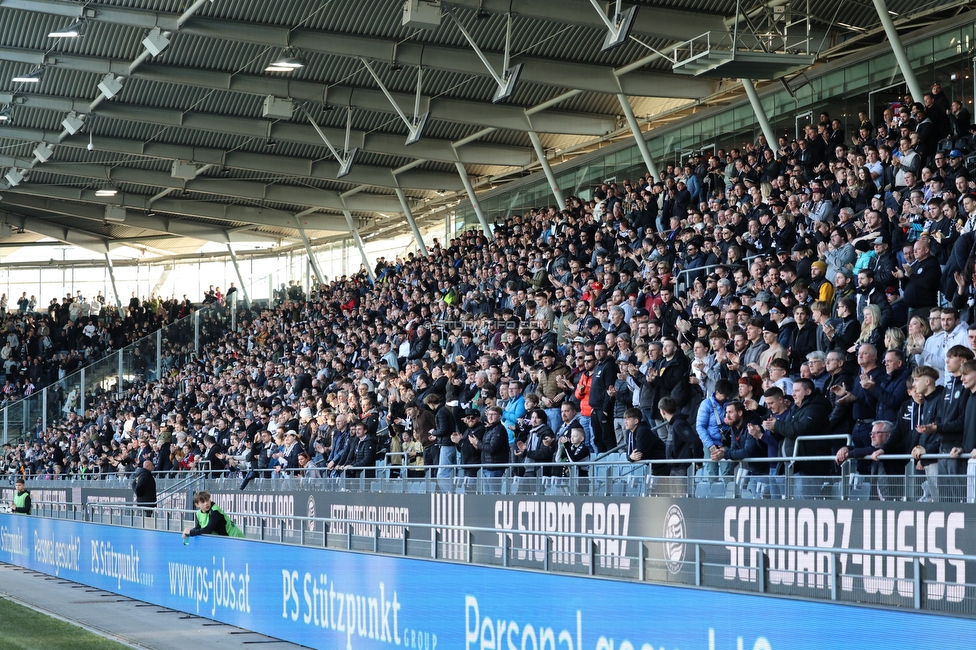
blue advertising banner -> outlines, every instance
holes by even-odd
[[[821,650],[825,648],[872,649],[896,643],[900,649],[968,647],[976,634],[976,620],[730,593],[677,587],[564,576],[210,537],[196,537],[186,546],[178,534],[3,514],[0,518],[0,560],[158,605],[198,615],[304,645],[332,650],[406,649],[492,650]]]

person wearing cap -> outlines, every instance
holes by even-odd
[[[801,207],[801,212],[808,220],[812,224],[816,224],[821,221],[832,221],[835,211],[835,207],[833,203],[825,194],[824,187],[818,183],[813,183],[810,187],[811,193],[809,201]]]
[[[542,367],[540,371],[537,391],[540,397],[540,404],[546,413],[548,423],[551,429],[555,430],[559,427],[560,417],[560,405],[566,397],[568,392],[563,386],[563,380],[568,379],[572,372],[550,347],[542,351]]]
[[[474,338],[473,333],[466,329],[461,332],[460,337],[455,338],[453,334],[449,338],[450,343],[447,352],[447,359],[452,362],[459,363],[474,363],[478,360],[479,352],[478,348],[473,342]]]
[[[298,460],[299,453],[303,452],[304,448],[299,440],[299,436],[297,432],[293,430],[289,430],[285,432],[285,443],[283,448],[277,455],[277,464],[274,469],[277,476],[284,475],[291,476],[293,471],[299,467]]]
[[[773,359],[779,359],[788,360],[789,356],[787,352],[780,343],[778,339],[780,331],[779,327],[774,321],[770,320],[762,325],[762,334],[763,340],[767,347],[760,355],[757,369],[760,374],[766,374]]]
[[[944,183],[944,178],[938,174],[933,174],[930,168],[926,167],[923,170],[923,175],[922,180],[924,184],[923,195],[923,199],[927,202],[934,198],[941,198],[943,193]]]
[[[451,438],[457,447],[460,457],[460,461],[463,466],[462,473],[465,479],[465,486],[474,486],[481,462],[481,451],[476,444],[481,442],[484,436],[485,429],[481,422],[481,413],[476,409],[470,408],[463,411],[462,419],[466,428],[464,432],[454,432]]]
[[[811,263],[811,281],[808,287],[811,296],[813,300],[819,300],[830,303],[833,302],[834,288],[832,284],[826,279],[827,265],[825,262],[819,260]]]
[[[872,242],[873,249],[875,254],[868,264],[867,268],[873,272],[874,280],[882,287],[887,286],[894,283],[895,272],[897,265],[897,260],[894,255],[890,250],[890,245],[891,239],[886,235],[879,235]]]

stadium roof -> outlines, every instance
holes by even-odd
[[[404,0],[195,0],[105,0],[93,3],[58,0],[0,0],[0,120],[0,192],[0,217],[15,230],[3,244],[53,239],[101,253],[127,245],[156,257],[196,252],[204,242],[295,241],[348,234],[345,209],[363,234],[381,230],[389,236],[406,230],[397,193],[401,189],[419,221],[437,220],[464,195],[458,162],[477,188],[494,186],[538,169],[529,131],[538,132],[545,149],[564,151],[631,136],[616,96],[622,92],[642,121],[738,92],[738,83],[713,77],[672,73],[677,45],[703,35],[760,34],[792,24],[794,33],[809,22],[811,60],[828,56],[847,42],[866,46],[880,41],[879,19],[870,0],[743,3],[737,19],[735,0],[628,0],[623,7],[639,6],[631,29],[618,47],[602,50],[609,28],[590,0],[443,0],[438,26],[403,26]],[[969,3],[888,0],[889,11],[897,18],[960,7]],[[505,59],[523,66],[509,97],[494,103]],[[338,160],[358,148],[349,170],[341,170]],[[265,71],[274,62],[291,63],[281,71]],[[420,139],[407,145],[411,131]]]

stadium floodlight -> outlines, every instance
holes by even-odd
[[[33,154],[40,163],[46,162],[53,154],[53,147],[50,145],[45,143],[41,143],[33,150]]]
[[[153,57],[158,56],[170,43],[167,33],[162,32],[159,27],[154,27],[142,42],[142,44]]]
[[[5,178],[11,187],[17,186],[19,184],[24,180],[24,175],[22,171],[16,168],[11,168],[5,176]]]
[[[501,72],[496,71],[474,39],[450,9],[446,12],[489,72],[497,87],[492,99],[493,104],[504,101],[510,97],[514,90],[522,69],[522,64],[510,65],[511,52],[512,14],[508,14]]]
[[[80,34],[79,28],[83,25],[82,21],[79,20],[74,22],[62,29],[58,29],[53,31],[48,34],[48,38],[77,38]]]
[[[106,99],[111,99],[117,95],[122,89],[122,83],[120,78],[109,72],[97,86]]]
[[[39,83],[41,76],[41,70],[34,70],[27,74],[13,77],[11,81],[15,83]]]
[[[61,124],[66,131],[71,135],[73,135],[79,131],[84,125],[84,119],[73,112],[72,112],[63,120]]]
[[[632,6],[626,9],[622,9],[622,3],[618,0],[614,10],[614,15],[612,19],[607,16],[605,11],[596,0],[589,0],[608,29],[601,51],[606,51],[622,44],[626,41],[632,28],[638,7]]]

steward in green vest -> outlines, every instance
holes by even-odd
[[[234,537],[243,538],[244,534],[220,508],[212,502],[210,493],[203,491],[194,494],[193,503],[198,509],[195,513],[196,525],[192,528],[184,529],[183,537],[211,534]]]
[[[25,487],[25,483],[23,479],[16,479],[15,486],[16,491],[12,502],[11,511],[15,513],[31,514],[32,504],[30,493]]]

